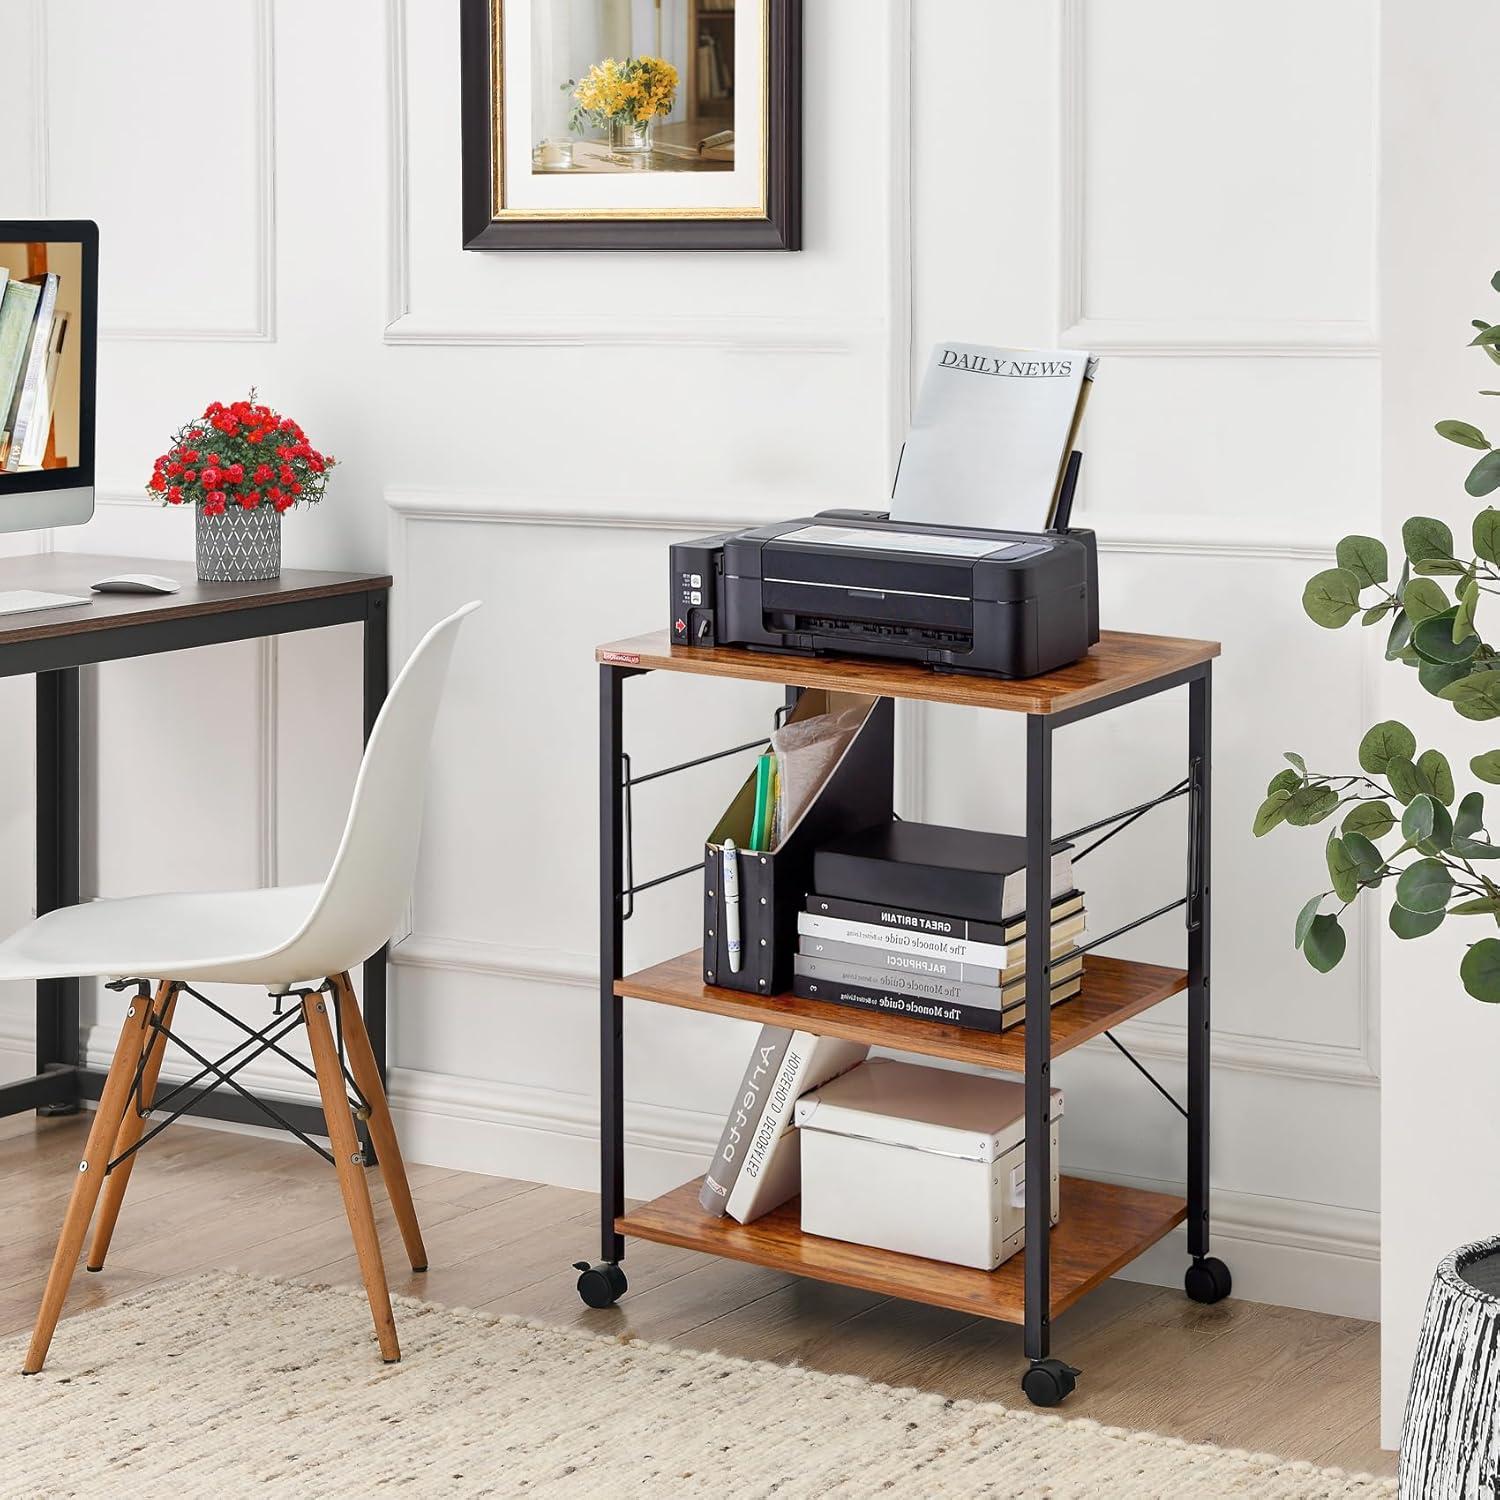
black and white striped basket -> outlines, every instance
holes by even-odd
[[[1427,1303],[1413,1366],[1400,1454],[1399,1489],[1402,1500],[1493,1500],[1500,1495],[1500,1296],[1465,1278],[1464,1271],[1500,1254],[1499,1237],[1467,1245],[1447,1257],[1437,1269]],[[1490,1274],[1500,1288],[1500,1267]]]

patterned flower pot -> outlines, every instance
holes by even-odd
[[[201,506],[196,509],[196,554],[198,579],[205,582],[245,581],[275,579],[281,572],[281,514],[267,503],[250,510],[232,502],[221,515],[207,515]]]
[[[1448,1256],[1438,1268],[1430,1291],[1412,1371],[1400,1456],[1400,1496],[1405,1500],[1490,1496],[1500,1492],[1500,1238],[1468,1245]]]

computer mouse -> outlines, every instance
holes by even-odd
[[[100,593],[156,594],[164,595],[179,592],[180,586],[177,581],[161,575],[143,574],[121,574],[99,580],[91,585],[93,592]]]

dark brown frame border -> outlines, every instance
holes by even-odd
[[[802,205],[801,159],[802,143],[802,0],[769,0],[767,192],[767,215],[762,218],[710,219],[495,219],[491,217],[492,143],[490,68],[491,0],[460,0],[460,34],[463,244],[467,250],[801,250]]]

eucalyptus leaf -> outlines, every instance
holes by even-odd
[[[1388,924],[1393,933],[1401,939],[1408,940],[1423,936],[1437,929],[1442,923],[1446,914],[1445,908],[1429,913],[1413,912],[1398,904],[1393,904],[1389,913]]]
[[[1285,819],[1292,794],[1284,789],[1278,789],[1270,794],[1262,803],[1256,813],[1253,824],[1253,833],[1255,837],[1261,837]]]
[[[1417,844],[1432,834],[1437,803],[1433,797],[1424,792],[1416,796],[1406,808],[1401,821],[1402,835],[1410,844]]]
[[[1500,510],[1490,507],[1479,512],[1474,519],[1472,529],[1472,541],[1475,554],[1482,559],[1491,563],[1500,561]]]
[[[1296,920],[1294,927],[1295,946],[1299,948],[1302,946],[1313,920],[1317,916],[1324,894],[1319,894],[1305,903]]]
[[[1397,613],[1393,618],[1385,649],[1386,660],[1395,660],[1408,645],[1413,622],[1405,611]]]
[[[1355,874],[1361,886],[1378,884],[1383,878],[1385,862],[1379,849],[1368,837],[1356,831],[1344,834],[1341,841],[1345,856],[1352,862]]]
[[[1494,290],[1500,293],[1500,271],[1498,271],[1491,277],[1491,285]]]
[[[1453,885],[1452,877],[1445,865],[1435,858],[1425,858],[1415,862],[1402,872],[1397,882],[1396,891],[1397,902],[1408,910],[1421,913],[1429,913],[1445,909],[1452,893]]]
[[[1479,587],[1476,579],[1471,576],[1458,591],[1459,603],[1451,629],[1451,638],[1456,645],[1474,632],[1475,619],[1478,605]]]
[[[1333,568],[1315,575],[1305,586],[1302,603],[1305,611],[1314,622],[1325,628],[1334,629],[1342,627],[1360,610],[1359,581],[1353,573],[1341,568]]]
[[[1472,945],[1465,954],[1460,966],[1460,976],[1467,992],[1475,998],[1487,1003],[1500,1003],[1500,939],[1486,938]]]
[[[1407,559],[1420,571],[1422,563],[1429,559],[1454,559],[1453,535],[1450,528],[1439,519],[1417,516],[1408,519],[1402,526],[1403,545]]]
[[[1392,611],[1398,607],[1394,599],[1387,599],[1365,611],[1361,619],[1362,626],[1368,626],[1377,623]]]
[[[1418,678],[1423,689],[1434,696],[1441,696],[1444,689],[1469,674],[1470,662],[1435,663],[1424,659],[1418,663]]]
[[[1397,799],[1404,804],[1408,804],[1425,790],[1420,783],[1414,763],[1407,757],[1393,757],[1386,763],[1385,774]]]
[[[1359,535],[1350,535],[1341,539],[1336,546],[1336,563],[1338,568],[1352,573],[1362,588],[1384,583],[1389,575],[1388,553],[1382,541],[1376,538]]]
[[[1500,672],[1483,670],[1478,670],[1440,690],[1439,696],[1453,703],[1456,709],[1463,717],[1476,721],[1483,721],[1500,716]]]
[[[1490,897],[1476,897],[1456,904],[1448,908],[1448,915],[1483,915],[1500,916],[1500,898]]]
[[[1346,946],[1346,936],[1336,916],[1332,915],[1317,915],[1311,920],[1301,948],[1309,963],[1319,972],[1326,973],[1333,969],[1343,957]]]
[[[1283,757],[1305,778],[1308,774],[1304,758],[1298,752],[1283,752]]]
[[[1303,778],[1297,772],[1291,769],[1284,769],[1273,776],[1267,786],[1267,796],[1279,790],[1290,792],[1301,786]]]
[[[1416,763],[1418,773],[1437,800],[1445,806],[1451,806],[1455,798],[1456,790],[1450,766],[1446,756],[1436,749],[1429,749],[1420,756]]]
[[[1417,561],[1413,565],[1419,574],[1434,576],[1461,576],[1467,574],[1467,569],[1463,563],[1453,557],[1435,556]]]
[[[1469,763],[1471,772],[1479,779],[1491,784],[1500,784],[1500,751],[1488,751],[1473,757]]]
[[[1467,839],[1483,831],[1484,819],[1484,794],[1476,791],[1466,794],[1459,804],[1454,820],[1454,832],[1456,837]]]
[[[1310,783],[1289,796],[1285,804],[1284,815],[1287,821],[1294,826],[1309,826],[1325,819],[1335,811],[1339,804],[1338,795],[1327,786]],[[1262,811],[1266,811],[1266,804],[1262,804]]]
[[[1453,840],[1453,827],[1452,818],[1446,807],[1440,802],[1434,802],[1433,825],[1429,834],[1416,844],[1418,849],[1424,855],[1439,855],[1449,850]]]
[[[1494,326],[1483,326],[1480,333],[1470,342],[1470,347],[1481,346],[1493,346],[1500,342],[1500,325]]]
[[[1405,589],[1403,597],[1403,607],[1414,625],[1429,618],[1443,614],[1452,606],[1441,585],[1429,578],[1418,577],[1412,580]]]
[[[1465,480],[1464,486],[1467,493],[1476,497],[1487,495],[1500,486],[1500,454],[1492,451],[1487,453],[1473,466]]]
[[[1373,725],[1364,735],[1358,749],[1359,764],[1364,771],[1372,775],[1384,774],[1391,758],[1415,759],[1417,739],[1412,731],[1400,721],[1388,720]]]
[[[1435,424],[1435,429],[1438,434],[1451,441],[1470,448],[1487,450],[1490,446],[1481,430],[1471,424],[1460,420],[1444,420]]]
[[[1454,606],[1442,614],[1423,621],[1413,629],[1411,644],[1421,657],[1430,662],[1442,664],[1467,661],[1472,658],[1480,643],[1478,637],[1471,632],[1458,642],[1454,640],[1454,622],[1459,616],[1459,606]]]
[[[1342,838],[1332,834],[1327,841],[1325,852],[1326,863],[1335,894],[1346,903],[1352,901],[1358,893],[1360,884],[1355,861],[1346,851]]]
[[[1342,830],[1345,835],[1358,832],[1373,840],[1381,839],[1395,826],[1396,820],[1388,804],[1381,800],[1360,803],[1347,815],[1342,824]]]

